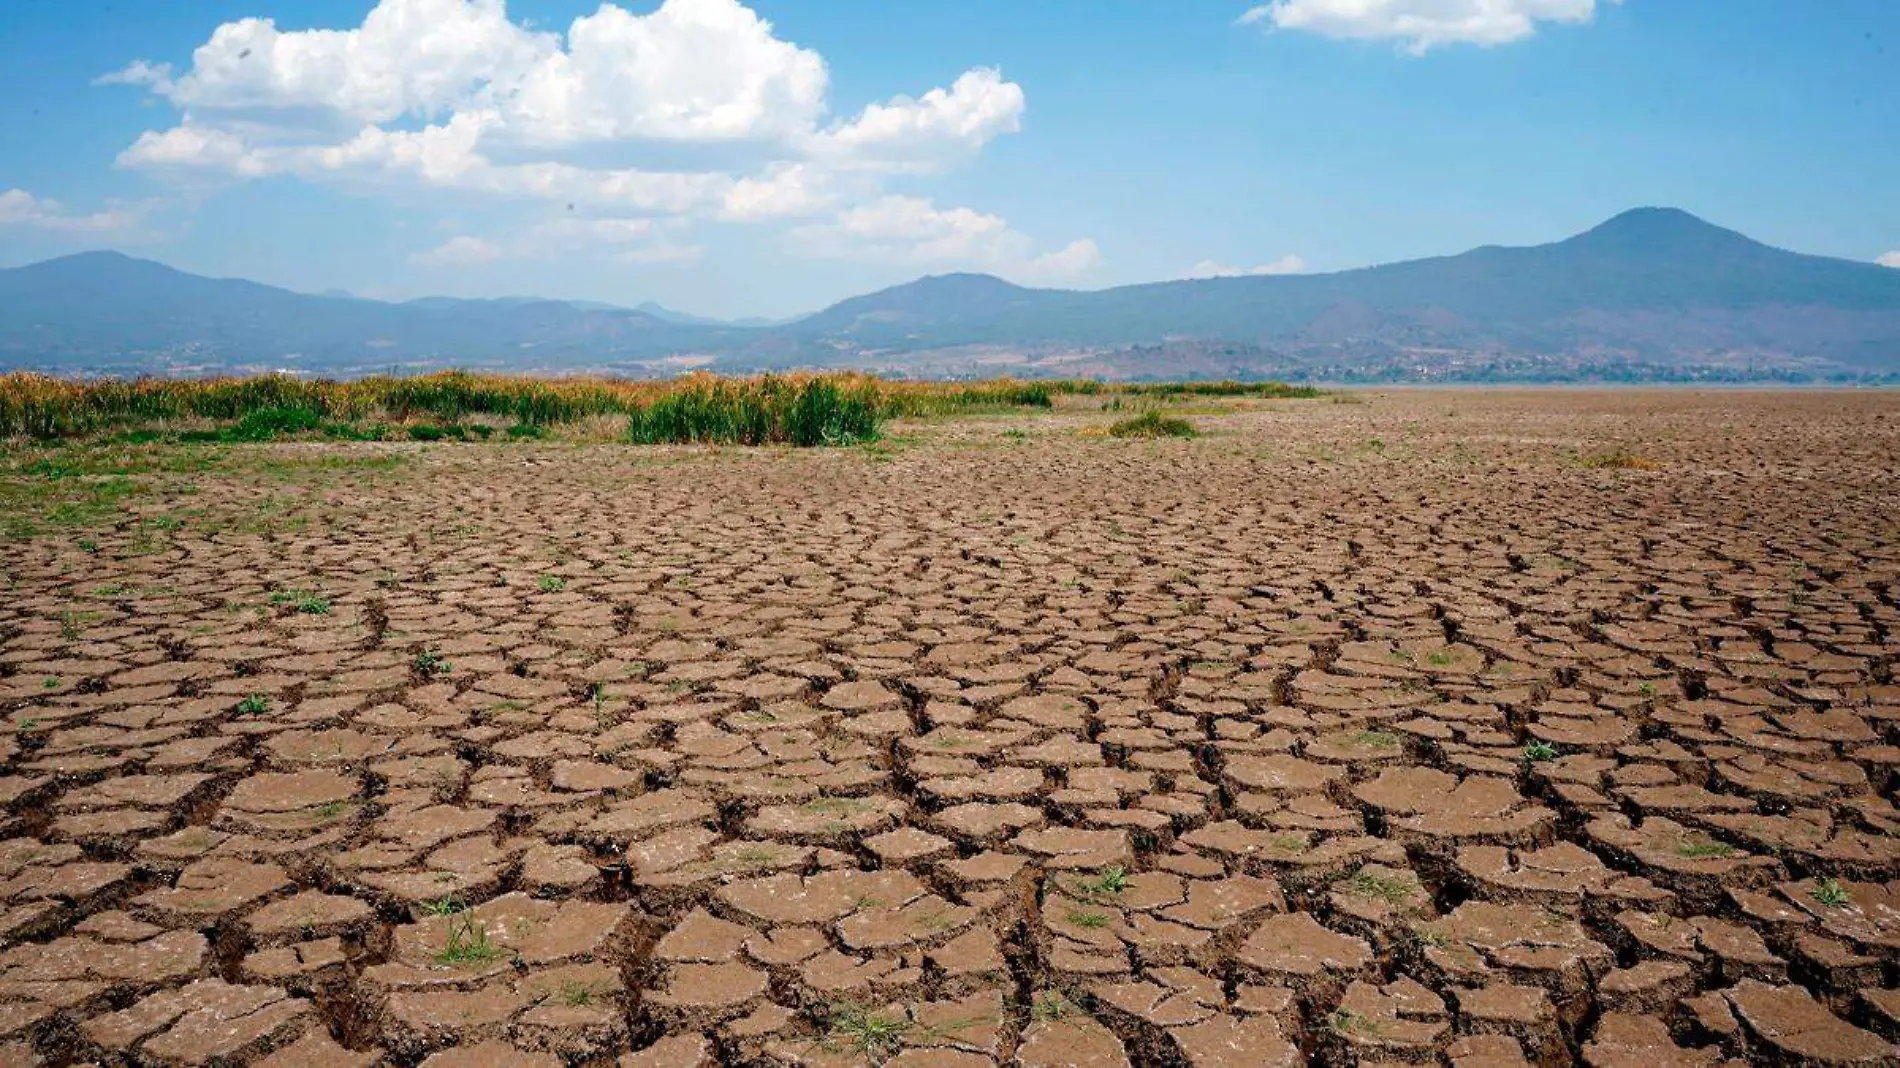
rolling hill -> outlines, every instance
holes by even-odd
[[[113,253],[89,253],[0,272],[0,365],[61,370],[158,370],[224,366],[277,367],[346,374],[400,365],[614,369],[655,374],[693,361],[733,369],[825,365],[937,374],[1007,371],[1139,377],[1289,375],[1299,377],[1468,378],[1667,377],[1900,378],[1900,270],[1776,249],[1674,209],[1644,207],[1565,240],[1532,247],[1481,247],[1461,254],[1327,274],[1197,279],[1085,291],[1024,288],[984,274],[939,275],[850,299],[789,324],[753,327],[697,320],[650,305],[632,308],[554,301],[429,299],[400,303],[301,294],[245,281],[207,279]]]

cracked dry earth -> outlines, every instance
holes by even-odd
[[[0,734],[0,1063],[355,1065],[1091,1065],[1900,1063],[1900,683],[1892,677],[1900,618],[1900,397],[1890,394],[1393,392],[1202,415],[1199,441],[1127,443],[1082,433],[1104,416],[1065,414],[933,424],[882,450],[759,451],[578,446],[282,446],[259,453],[337,461],[288,481],[217,469],[153,482],[91,553],[55,536],[1,547]],[[1650,469],[1597,469],[1577,461],[1619,448]],[[268,522],[205,521],[262,503]]]

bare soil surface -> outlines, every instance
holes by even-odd
[[[286,445],[236,449],[248,462],[142,474],[112,521],[86,539],[50,532],[0,543],[0,1064],[1206,1066],[1383,1063],[1510,1065],[1900,1064],[1900,395],[1890,393],[1394,391],[1202,409],[1196,441],[1112,441],[1095,410],[905,425],[876,447],[806,451],[568,445]]]

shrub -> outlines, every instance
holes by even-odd
[[[1198,433],[1191,423],[1182,418],[1165,416],[1156,411],[1150,410],[1135,416],[1117,421],[1110,426],[1109,435],[1119,438],[1139,438],[1152,439],[1165,437],[1192,438]]]
[[[219,436],[221,440],[237,442],[251,442],[268,441],[283,435],[314,432],[324,423],[322,414],[308,407],[267,407],[244,413],[235,424]]]

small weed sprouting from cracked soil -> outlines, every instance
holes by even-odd
[[[873,1063],[880,1063],[896,1053],[901,1047],[904,1037],[913,1027],[910,1021],[892,1017],[849,1001],[832,1004],[826,1011],[825,1029],[820,1043],[825,1049],[865,1058]]]
[[[469,964],[482,964],[507,956],[507,951],[491,942],[485,925],[478,922],[473,912],[456,912],[448,927],[445,946],[434,959],[437,964],[453,967]]]

